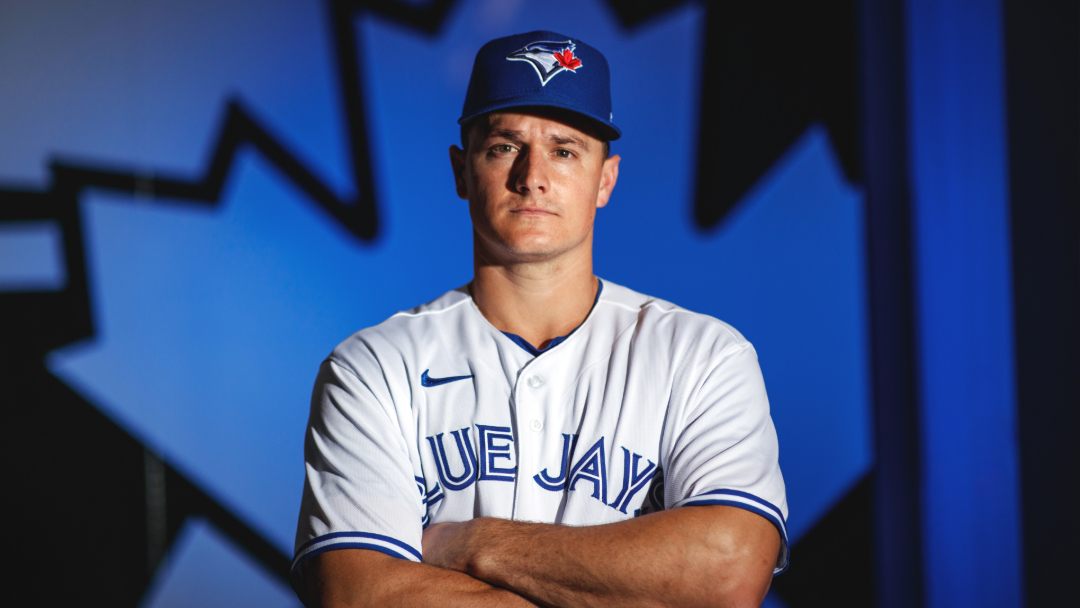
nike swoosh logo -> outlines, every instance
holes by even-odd
[[[421,376],[421,384],[425,387],[432,387],[457,381],[472,378],[474,375],[454,376],[438,378],[429,376],[429,370],[425,370]]]

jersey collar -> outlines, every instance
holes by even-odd
[[[556,337],[549,342],[546,347],[542,349],[538,349],[526,340],[520,336],[509,332],[501,332],[516,344],[535,357],[550,350],[570,337],[581,326],[580,324],[565,336]],[[597,276],[598,286],[597,293],[590,311],[590,316],[598,301],[603,289],[603,281]]]

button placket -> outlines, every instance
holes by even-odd
[[[520,379],[517,391],[519,407],[516,412],[523,439],[519,445],[519,477],[515,493],[515,517],[528,519],[540,517],[537,500],[543,498],[537,492],[547,493],[532,481],[532,477],[541,467],[542,447],[545,430],[544,420],[548,404],[545,399],[549,396],[551,386],[543,373],[537,373],[536,368],[543,362],[534,360],[528,365],[534,369],[526,369]],[[527,456],[521,453],[527,451]]]

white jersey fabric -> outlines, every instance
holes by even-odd
[[[428,523],[459,522],[482,516],[573,525],[592,525],[620,521],[653,511],[693,505],[731,505],[757,513],[776,525],[783,541],[775,573],[787,568],[786,490],[778,464],[778,444],[755,348],[728,324],[605,281],[587,319],[564,340],[536,357],[488,322],[464,287],[349,337],[323,362],[315,386],[305,444],[306,477],[292,569],[320,552],[342,548],[365,548],[420,562],[422,531]]]

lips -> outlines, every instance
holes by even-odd
[[[554,213],[548,210],[540,208],[521,208],[510,211],[514,214],[524,216],[539,216],[554,215]]]
[[[509,210],[512,214],[520,216],[537,216],[558,215],[557,211],[550,206],[533,204],[525,204]]]

